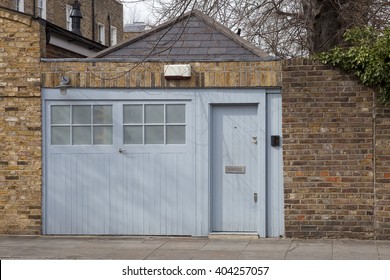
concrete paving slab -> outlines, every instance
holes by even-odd
[[[20,259],[54,259],[58,257],[59,255],[59,251],[62,249],[58,247],[39,247],[29,246],[31,247],[26,247],[19,251],[14,253],[11,257],[13,258]]]
[[[285,259],[288,260],[332,260],[333,246],[332,242],[327,241],[323,243],[315,240],[313,241],[304,241],[298,240],[300,241],[292,241],[292,242],[288,250],[287,250]]]
[[[170,240],[172,240],[172,238],[162,238],[156,237],[152,237],[147,239],[143,242],[145,243],[154,244],[156,243],[157,244],[163,244],[169,241]],[[180,239],[180,237],[177,238]]]
[[[365,260],[390,259],[390,241],[360,240],[329,240],[275,239],[241,240],[235,240],[182,237],[107,237],[39,236],[0,236],[0,258],[5,259],[297,259],[301,260],[326,259],[360,259]]]
[[[239,259],[242,260],[284,260],[286,253],[286,251],[280,250],[282,251],[278,251],[252,250],[245,250],[240,254]]]
[[[108,254],[113,251],[106,248],[92,248],[80,247],[78,248],[65,248],[58,252],[58,258],[61,259],[67,258],[72,259],[82,259],[93,260],[106,259],[107,254]]]
[[[260,238],[256,240],[251,240],[250,243],[253,244],[289,244],[293,241],[290,239],[272,238]]]
[[[207,243],[207,241],[184,241],[178,240],[180,241],[169,241],[163,245],[162,244],[161,249],[200,249],[206,245]]]
[[[43,248],[60,247],[66,247],[64,248],[72,247],[87,246],[85,245],[89,242],[88,241],[76,239],[45,239],[47,240],[43,240],[41,243],[37,244],[33,244],[32,246],[38,246]]]
[[[117,249],[111,251],[105,255],[105,259],[112,260],[140,260],[145,259],[155,251],[153,250],[137,250],[121,249]]]
[[[197,250],[174,249],[167,249],[169,250],[164,249],[160,249],[155,251],[146,258],[146,259],[151,260],[174,260],[178,259],[183,260],[188,260],[192,259],[197,252]]]
[[[383,247],[377,246],[378,253],[381,255],[384,254],[390,254],[390,247]]]
[[[238,259],[242,251],[232,250],[222,250],[224,251],[216,250],[200,250],[194,255],[192,259],[195,260],[234,260]]]
[[[326,253],[319,253],[321,252],[313,253],[308,253],[303,252],[299,253],[287,253],[285,260],[332,260],[332,254]]]
[[[209,251],[212,250],[227,251],[234,250],[232,251],[237,251],[237,250],[241,251],[245,249],[249,243],[249,241],[240,241],[214,240],[210,240],[208,243],[203,246],[200,250],[205,250]]]
[[[378,247],[390,247],[390,241],[384,240],[377,240],[376,243]]]
[[[251,243],[243,250],[248,251],[274,251],[278,252],[280,251],[285,252],[289,249],[290,245],[290,243],[286,243],[282,244],[274,243],[269,244],[263,243]]]
[[[335,240],[333,246],[333,259],[338,260],[375,260],[379,259],[378,249],[375,241],[355,240]]]
[[[379,257],[380,260],[390,260],[390,254],[380,254]]]
[[[123,242],[124,243],[117,244],[111,248],[118,249],[137,250],[155,250],[161,247],[165,243],[146,243],[142,242],[136,243],[133,242],[129,243]],[[95,244],[95,247],[106,248],[110,248],[109,243],[104,243],[106,244],[98,245],[100,244]]]
[[[380,260],[379,255],[369,254],[362,254],[347,252],[345,253],[335,253],[333,256],[333,260]]]
[[[10,246],[0,246],[0,259],[7,259],[12,258],[12,256],[16,254],[16,255],[23,250],[24,250],[24,247],[15,247],[17,248]]]
[[[31,246],[43,243],[45,242],[45,240],[39,237],[30,237],[16,236],[14,237],[10,236],[0,237],[0,246],[16,246],[20,247]]]

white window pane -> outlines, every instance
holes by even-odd
[[[91,124],[91,106],[86,106],[82,105],[84,106],[73,106],[72,111],[72,123],[75,124]]]
[[[164,105],[145,105],[145,123],[164,123]]]
[[[72,141],[73,145],[90,145],[91,143],[91,127],[73,127],[72,130]]]
[[[110,29],[111,33],[111,46],[117,44],[117,31],[116,27],[112,26],[111,27]]]
[[[95,125],[94,130],[94,132],[93,141],[95,145],[111,145],[112,143],[112,126],[102,126],[96,127]]]
[[[125,126],[124,129],[124,144],[143,144],[143,131],[142,126]]]
[[[166,109],[166,113],[167,123],[185,123],[185,105],[177,104],[170,104],[172,105],[167,105]]]
[[[93,123],[96,124],[112,124],[112,106],[110,105],[99,105],[93,107]]]
[[[70,124],[70,106],[57,106],[57,105],[51,107],[51,124]]]
[[[66,20],[67,30],[72,31],[72,21],[70,16],[72,11],[72,6],[68,5],[66,5]]]
[[[166,128],[166,132],[167,144],[185,144],[185,126],[167,126]]]
[[[124,113],[124,123],[127,124],[135,124],[142,123],[142,105],[125,105],[123,115]]]
[[[145,144],[164,144],[164,126],[145,126]]]
[[[70,143],[70,127],[52,127],[51,130],[51,144],[54,145],[69,145]]]
[[[103,24],[99,23],[98,24],[98,35],[99,43],[100,43],[104,45],[105,45],[105,28]]]

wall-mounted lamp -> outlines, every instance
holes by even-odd
[[[61,96],[62,95],[66,95],[67,93],[67,88],[69,87],[70,79],[68,76],[61,76],[60,79],[60,84],[56,87],[60,89]]]

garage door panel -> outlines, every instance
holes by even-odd
[[[88,154],[81,157],[76,154],[52,154],[49,159],[50,166],[48,170],[51,174],[48,182],[50,186],[46,191],[46,217],[47,234],[101,234],[108,233],[108,208],[110,168],[110,155],[94,154]]]
[[[122,181],[126,184],[117,184],[111,188],[110,226],[111,232],[118,234],[141,234],[158,235],[162,234],[173,235],[191,234],[194,224],[193,215],[195,208],[194,199],[193,174],[190,170],[192,165],[192,157],[186,154],[169,154],[165,153],[159,154],[134,154],[128,153],[123,155],[120,172],[123,176]]]

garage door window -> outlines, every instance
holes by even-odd
[[[51,145],[111,145],[113,141],[112,138],[113,132],[112,105],[53,105],[51,108]]]
[[[136,105],[124,105],[123,109],[124,137],[124,144],[143,144],[147,145],[154,144],[185,144],[186,140],[185,131],[186,131],[185,118],[185,104],[138,104]]]

